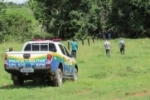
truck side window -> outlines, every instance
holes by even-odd
[[[24,50],[25,51],[31,51],[31,44],[27,44]]]
[[[33,43],[32,46],[32,51],[39,51],[39,43]]]
[[[41,43],[40,47],[41,45],[41,51],[48,51],[48,44],[46,43]]]
[[[65,52],[66,56],[71,57],[71,56],[66,48],[64,47]]]
[[[63,46],[59,44],[59,47],[62,53],[65,55],[65,52]]]
[[[54,44],[53,43],[49,43],[49,51],[51,51],[56,52],[56,48]]]

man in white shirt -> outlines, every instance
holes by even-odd
[[[106,52],[106,54],[109,58],[110,56],[110,49],[111,45],[110,45],[109,41],[106,40],[104,43],[104,45]]]
[[[125,43],[123,39],[121,38],[119,42],[120,50],[121,55],[123,55],[125,51]]]

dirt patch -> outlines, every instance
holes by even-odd
[[[125,95],[127,97],[122,98],[115,98],[111,100],[125,100],[125,98],[128,97],[139,97],[146,96],[150,95],[150,92],[145,90],[145,91],[134,93],[128,93],[130,92],[125,93]]]
[[[116,99],[112,99],[115,100],[125,100],[120,98],[114,98]]]
[[[84,90],[80,91],[77,91],[76,94],[87,94],[91,91],[89,90]]]
[[[125,95],[129,96],[138,97],[150,95],[150,92],[145,90],[145,91],[134,93],[126,93]]]

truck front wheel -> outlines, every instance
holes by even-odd
[[[53,82],[54,82],[54,86],[61,86],[63,82],[63,74],[61,69],[59,67],[56,72],[55,78]]]
[[[78,79],[78,72],[76,68],[75,67],[73,77],[73,81],[77,81]]]

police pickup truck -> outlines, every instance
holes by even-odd
[[[22,49],[23,50],[18,52],[16,51],[6,52],[6,54],[4,60],[4,70],[11,74],[11,78],[13,82],[14,85],[23,85],[24,83],[24,81],[31,80],[40,80],[40,82],[47,81],[50,85],[51,83],[55,86],[59,86],[62,85],[64,79],[68,78],[74,80],[72,81],[77,81],[78,77],[77,78],[78,71],[78,67],[76,62],[74,58],[72,58],[70,54],[62,43],[58,42],[54,42],[49,40],[44,40],[40,41],[29,41],[25,43]]]

